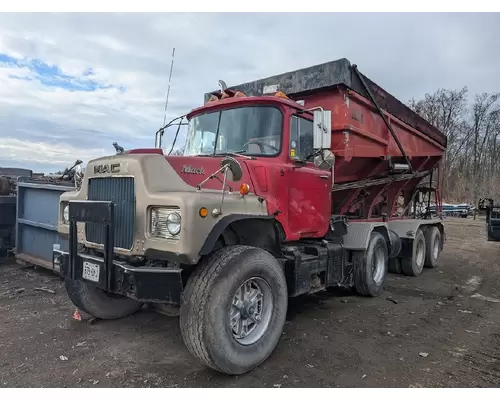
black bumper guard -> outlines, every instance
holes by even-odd
[[[115,261],[113,256],[114,244],[114,203],[110,201],[69,201],[69,252],[58,249],[53,250],[54,263],[59,264],[61,276],[75,280],[79,280],[96,286],[108,292],[118,294],[144,302],[179,305],[183,288],[181,269],[157,267],[133,267],[123,262]],[[104,258],[78,252],[77,222],[94,223],[105,225]],[[84,268],[91,268],[99,273],[91,279],[83,277]]]

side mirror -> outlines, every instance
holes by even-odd
[[[314,112],[313,123],[314,127],[313,134],[313,144],[314,150],[323,149],[331,149],[331,111],[327,110],[320,109],[316,109]]]

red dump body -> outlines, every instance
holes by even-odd
[[[398,195],[403,195],[402,204],[403,208],[409,203],[415,188],[422,181],[423,175],[439,166],[446,148],[446,136],[433,138],[428,134],[416,129],[390,113],[383,111],[406,154],[416,174],[401,174],[407,177],[398,181],[390,182],[391,174],[386,173],[389,169],[389,157],[393,163],[405,163],[405,160],[395,140],[374,104],[365,97],[343,85],[340,85],[327,91],[302,97],[306,109],[319,106],[332,111],[332,135],[331,150],[336,155],[334,195],[332,201],[332,213],[356,215],[362,218],[380,217],[383,213],[389,217],[397,215],[397,205]],[[440,204],[439,189],[439,168],[434,177],[434,186],[438,189],[435,201]],[[374,210],[385,200],[389,203],[375,216]],[[375,184],[377,177],[385,177],[381,184]]]
[[[335,182],[340,183],[366,179],[379,173],[383,166],[379,158],[393,157],[393,162],[405,162],[401,152],[379,112],[370,98],[368,90],[384,113],[400,141],[415,170],[430,169],[436,166],[443,155],[447,144],[445,135],[398,100],[365,76],[355,72],[350,62],[346,58],[232,87],[231,91],[240,91],[247,96],[262,96],[271,88],[282,92],[291,99],[298,102],[303,101],[304,110],[319,106],[332,111],[332,141],[331,150],[336,154]],[[217,92],[205,94],[205,102]]]
[[[341,183],[362,180],[378,175],[387,169],[387,156],[391,157],[393,162],[404,163],[404,158],[389,130],[374,105],[368,100],[357,93],[341,85],[326,92],[302,97],[305,108],[311,108],[319,106],[332,111],[332,137],[331,150],[336,155],[335,174],[335,183]],[[413,167],[416,171],[431,169],[439,162],[444,153],[445,147],[425,134],[413,128],[391,114],[384,112],[410,160]]]

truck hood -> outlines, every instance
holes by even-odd
[[[220,168],[220,164],[224,157],[198,157],[176,156],[165,156],[157,154],[124,154],[120,155],[109,156],[90,161],[86,169],[83,186],[88,185],[88,179],[99,177],[131,175],[135,176],[138,180],[143,181],[147,189],[154,192],[177,191],[195,190],[200,183]],[[246,161],[243,157],[236,157],[242,168],[242,179],[237,182],[226,181],[226,184],[238,193],[241,184],[246,183],[250,185],[250,191],[255,192]],[[203,185],[204,189],[222,190],[222,183],[216,179],[211,179]],[[223,180],[223,174],[217,174],[219,179]]]

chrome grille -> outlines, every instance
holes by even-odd
[[[114,233],[115,247],[126,249],[131,249],[133,245],[135,226],[135,213],[136,209],[135,192],[135,185],[133,177],[107,177],[105,178],[93,178],[89,179],[88,190],[88,200],[105,201],[113,201],[115,205],[114,213],[115,225]],[[87,223],[85,228],[86,232],[86,240],[93,243],[103,244],[105,240],[105,226],[91,223]]]

